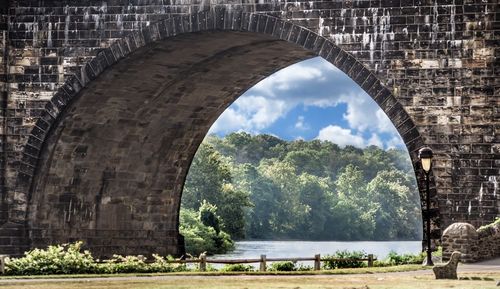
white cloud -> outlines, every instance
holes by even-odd
[[[362,136],[358,134],[354,135],[350,129],[345,129],[341,127],[334,125],[329,125],[329,126],[322,128],[319,132],[317,139],[330,141],[337,144],[342,147],[344,147],[347,145],[352,145],[358,147],[366,147],[365,142]]]
[[[347,111],[343,116],[348,122],[350,128],[362,131],[368,130],[371,131],[375,131],[379,133],[390,133],[392,134],[397,133],[391,121],[387,116],[370,97],[363,92],[362,94],[343,96],[340,101],[347,103]]]
[[[221,132],[226,133],[240,130],[248,126],[248,120],[244,115],[238,114],[232,107],[228,107],[218,119],[212,126],[209,131],[209,133],[216,133]]]
[[[342,117],[347,121],[348,128],[343,128],[337,125],[331,125],[319,130],[318,138],[333,140],[340,145],[350,144],[361,147],[373,144],[382,147],[393,147],[402,146],[399,135],[388,117],[368,95],[342,72],[321,58],[314,58],[309,60],[295,64],[279,71],[260,82],[235,101],[220,117],[210,129],[210,133],[225,133],[242,130],[252,133],[258,133],[274,124],[277,120],[284,117],[297,106],[325,108],[345,104],[348,108]],[[306,123],[303,116],[299,116],[294,125],[295,129],[304,132],[311,128],[311,123]]]
[[[288,67],[273,74],[260,82],[246,92],[233,103],[219,118],[210,129],[210,133],[225,133],[237,130],[243,130],[256,133],[268,127],[280,118],[285,117],[288,112],[299,105],[322,107],[332,107],[338,105],[340,96],[339,91],[347,91],[344,81],[346,77],[342,72],[329,63],[319,58],[314,58]],[[298,127],[304,130],[308,129],[305,123],[298,120]],[[332,80],[337,90],[331,89]]]
[[[370,138],[367,142],[367,146],[374,145],[382,148],[384,147],[383,143],[381,139],[378,134],[372,133],[371,137]]]
[[[310,128],[305,122],[305,120],[304,116],[300,115],[302,116],[298,116],[297,120],[294,127],[299,130],[307,130]]]
[[[333,65],[326,63],[329,65],[311,65],[311,63],[304,61],[282,69],[256,84],[252,89],[254,90],[270,96],[277,96],[274,91],[288,91],[300,87],[301,83],[310,81],[317,82],[322,82],[326,80],[326,71],[334,69]]]
[[[386,149],[401,147],[405,147],[405,145],[402,139],[399,135],[395,135],[397,136],[394,136],[386,142]]]
[[[381,110],[383,109],[378,108],[376,112],[377,122],[377,127],[380,132],[386,132],[394,134],[398,134],[396,129],[393,124],[390,120],[388,116]]]
[[[356,147],[363,148],[373,145],[377,146],[377,147],[389,149],[389,148],[404,147],[404,144],[399,136],[393,136],[390,140],[386,142],[384,147],[384,142],[378,134],[374,133],[371,134],[370,138],[366,139],[359,133],[352,132],[353,130],[344,128],[334,125],[330,125],[321,129],[316,139],[327,141],[330,141],[337,144],[341,147],[345,147],[347,145],[352,145]]]
[[[289,108],[284,100],[280,99],[272,99],[261,96],[247,96],[238,99],[227,109],[223,113],[210,129],[209,133],[225,133],[233,131],[243,130],[256,133],[261,130],[273,124],[278,119],[286,114]]]

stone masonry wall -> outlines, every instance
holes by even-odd
[[[271,15],[309,30],[332,41],[336,45],[350,54],[349,60],[357,60],[371,71],[398,101],[385,105],[392,106],[388,117],[397,124],[400,110],[407,113],[417,128],[415,132],[403,125],[400,129],[418,171],[416,151],[420,145],[429,145],[435,152],[431,193],[432,198],[433,238],[440,238],[440,229],[458,221],[466,221],[477,227],[490,222],[499,215],[500,199],[498,189],[500,177],[500,101],[499,64],[500,14],[497,0],[376,0],[342,1],[254,1],[145,0],[83,1],[59,0],[55,1],[15,0],[0,3],[1,62],[2,120],[1,190],[0,225],[11,226],[22,224],[25,219],[34,173],[38,156],[32,155],[33,144],[27,144],[30,137],[34,139],[48,128],[35,125],[58,89],[71,77],[80,73],[81,67],[105,48],[134,31],[140,30],[159,20],[184,15],[192,15],[200,11],[211,11],[223,21],[236,13],[250,13]],[[417,174],[420,189],[424,188],[422,175]],[[43,139],[39,139],[36,146],[43,146]],[[180,196],[180,190],[171,193]]]
[[[479,260],[485,260],[500,257],[500,222],[497,222],[497,224],[491,225],[481,228],[477,229],[478,235],[478,244],[477,242],[478,250],[477,255]]]
[[[466,263],[475,262],[500,257],[500,223],[490,225],[476,230],[473,226],[467,223],[454,223],[445,230],[442,237],[443,255],[443,260],[446,261],[450,259],[452,253],[455,251],[461,252],[461,261]]]
[[[0,223],[4,223],[1,221],[7,219],[6,213],[7,211],[5,181],[5,174],[6,160],[7,156],[5,152],[6,146],[6,141],[7,141],[5,132],[6,126],[6,110],[8,95],[9,62],[8,23],[8,1],[3,1],[0,5],[0,105],[1,109],[0,116],[1,133],[0,142],[0,190],[2,193],[0,196]]]

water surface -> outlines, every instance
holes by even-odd
[[[316,254],[327,255],[332,255],[338,250],[363,251],[367,254],[374,254],[379,260],[385,258],[390,251],[394,251],[400,254],[407,253],[418,253],[422,250],[421,241],[352,241],[348,242],[328,241],[240,241],[235,244],[235,250],[225,254],[219,254],[211,257],[218,259],[233,259],[258,258],[263,254],[270,258],[286,257],[290,258],[297,257],[312,257]]]

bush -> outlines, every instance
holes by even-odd
[[[180,264],[168,263],[167,261],[175,259],[171,256],[163,257],[153,253],[153,257],[155,261],[152,263],[148,264],[151,272],[161,273],[176,272],[189,271],[190,269],[184,264]]]
[[[90,252],[86,251],[81,252],[82,241],[76,243],[50,246],[46,249],[36,249],[26,252],[23,258],[10,258],[6,260],[6,274],[11,275],[37,275],[60,274],[113,273],[139,273],[162,272],[187,271],[187,266],[168,263],[169,257],[165,258],[157,255],[153,255],[154,262],[150,263],[146,263],[146,258],[137,256],[128,256],[114,255],[112,259],[107,260],[103,263],[96,263]]]
[[[250,265],[238,264],[228,264],[221,268],[222,273],[223,272],[251,272],[255,271],[254,267]]]
[[[190,209],[180,209],[180,232],[184,237],[186,250],[189,254],[198,255],[204,252],[208,254],[224,253],[233,249],[234,249],[234,243],[226,232],[222,231],[217,232],[214,227],[204,224],[200,218],[202,217],[201,213]],[[216,223],[209,213],[205,212],[203,216],[205,222],[207,223],[211,222]]]
[[[113,259],[106,260],[104,264],[99,264],[100,273],[148,273],[151,271],[149,267],[145,262],[145,258],[140,258],[136,256],[129,256],[113,255]]]
[[[386,259],[386,263],[389,265],[393,265],[414,264],[419,264],[423,263],[424,255],[420,254],[403,254],[401,255],[393,251],[390,251]]]
[[[92,256],[88,250],[81,252],[82,241],[76,242],[77,243],[49,246],[46,250],[40,249],[35,249],[25,252],[24,257],[8,259],[6,261],[6,274],[11,275],[36,275],[59,274],[71,274],[94,273],[96,270],[96,264]]]
[[[367,265],[362,261],[352,260],[325,260],[323,263],[323,268],[328,270],[340,268],[359,268]],[[326,255],[324,259],[330,258],[353,259],[358,259],[365,258],[366,254],[364,251],[355,251],[339,250],[333,255]]]
[[[274,262],[270,265],[269,270],[272,271],[297,271],[298,268],[297,268],[295,263],[291,261],[284,261],[280,262]]]

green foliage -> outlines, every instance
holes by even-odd
[[[220,271],[225,272],[251,272],[255,271],[254,267],[250,265],[240,264],[227,264],[220,269]]]
[[[208,135],[196,155],[186,181],[182,203],[183,207],[197,211],[204,200],[216,206],[220,230],[229,233],[233,239],[294,239],[325,240],[420,240],[422,233],[420,201],[412,165],[407,152],[395,149],[385,150],[372,146],[362,149],[351,146],[342,147],[327,141],[285,141],[269,135],[251,135],[247,133],[233,133],[222,138]]]
[[[172,264],[167,262],[172,257],[162,257],[158,255],[153,255],[154,261],[149,263],[146,258],[139,256],[126,256],[114,255],[112,259],[107,260],[103,263],[97,263],[94,259],[89,251],[81,251],[83,242],[79,241],[75,243],[51,246],[46,249],[36,249],[26,252],[23,258],[8,258],[6,264],[6,275],[37,275],[60,274],[113,273],[143,273],[185,271],[188,269],[183,265]]]
[[[113,255],[113,258],[105,261],[106,263],[101,265],[100,268],[103,273],[131,273],[135,272],[140,273],[146,273],[150,272],[149,267],[145,262],[145,258],[140,258],[136,256],[129,256]]]
[[[329,270],[333,269],[348,268],[358,268],[366,266],[365,262],[356,260],[325,260],[323,263],[323,268]],[[366,253],[363,251],[355,251],[339,250],[333,255],[328,255],[324,257],[325,259],[329,258],[350,259],[357,259],[366,258]]]
[[[300,263],[296,265],[296,271],[312,271],[313,269],[313,267],[308,265],[300,264]]]
[[[211,227],[215,230],[216,234],[220,234],[219,217],[216,215],[217,207],[209,203],[205,200],[204,199],[199,209],[199,218],[203,225],[210,227]]]
[[[296,263],[295,263],[291,261],[283,261],[279,262],[273,262],[269,267],[269,271],[297,271]]]
[[[223,231],[217,232],[215,228],[211,226],[219,223],[216,213],[216,207],[208,203],[204,202],[199,212],[189,209],[181,209],[180,214],[180,233],[184,236],[186,252],[187,252],[193,255],[198,255],[204,252],[208,254],[224,253],[234,248],[234,243],[228,234]],[[205,224],[201,219],[203,215],[205,219]]]
[[[81,252],[81,247],[83,243],[81,241],[76,243],[50,246],[46,249],[35,249],[25,252],[24,257],[7,259],[6,264],[6,274],[11,275],[35,275],[58,274],[66,274],[93,273],[96,268],[96,264],[92,256],[89,251]]]
[[[176,272],[180,272],[189,271],[189,270],[185,264],[178,264],[170,263],[167,261],[175,259],[171,256],[164,257],[156,254],[153,254],[154,262],[148,264],[150,273],[151,272],[159,273]]]
[[[413,264],[422,264],[423,261],[425,257],[425,254],[421,253],[422,254],[404,254],[400,255],[393,251],[390,251],[386,259],[384,260],[387,264],[392,266],[396,265]]]
[[[279,262],[274,262],[269,266],[268,267],[268,271],[279,271],[283,272],[298,271],[311,271],[314,269],[310,266],[306,265],[299,263],[298,263],[291,261],[281,261]]]
[[[481,238],[482,237],[492,235],[494,235],[500,232],[500,218],[496,218],[494,222],[491,223],[480,227],[477,231]]]
[[[231,164],[229,160],[220,153],[211,145],[202,142],[195,156],[187,177],[183,193],[182,206],[187,209],[191,209],[197,211],[207,202],[217,208],[217,214],[220,218],[215,218],[211,209],[205,206],[201,212],[201,216],[203,223],[214,228],[217,233],[222,230],[230,234],[232,238],[241,239],[245,237],[245,208],[252,206],[248,192],[233,186],[232,181]]]

